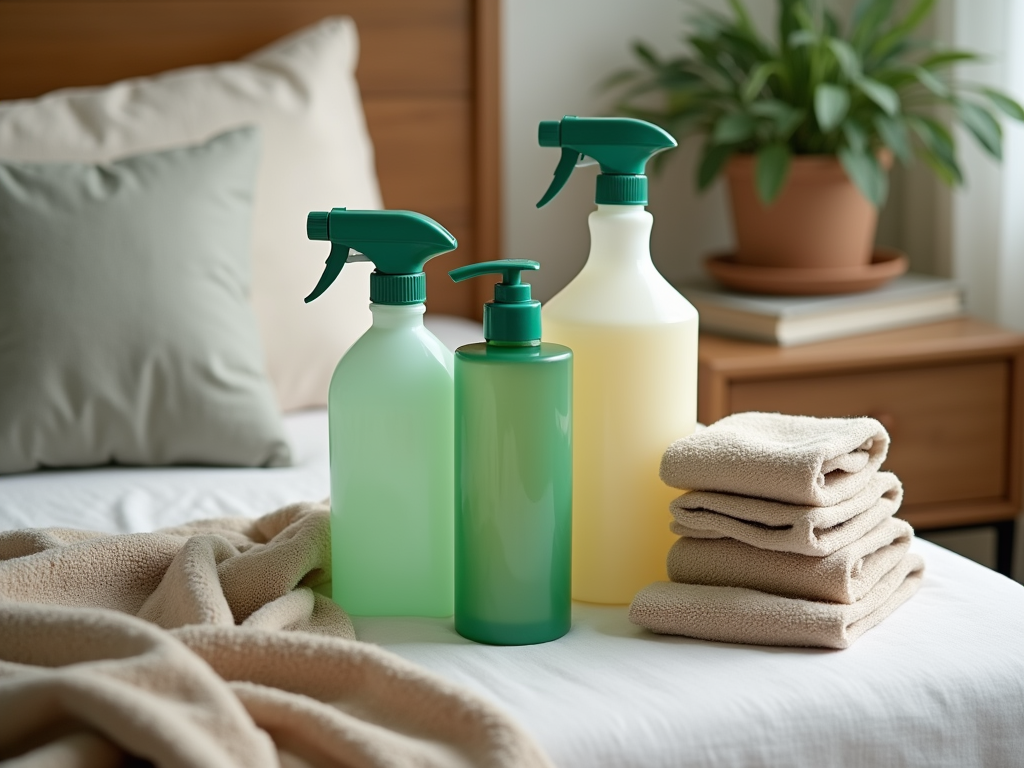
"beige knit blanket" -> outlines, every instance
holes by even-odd
[[[525,733],[495,706],[375,646],[356,641],[350,620],[333,602],[317,592],[329,586],[329,526],[326,506],[300,503],[255,520],[240,518],[205,521],[152,533],[113,536],[65,528],[0,532],[0,756],[19,767],[121,766],[130,755],[169,768],[241,768],[325,766],[549,766],[547,759]]]

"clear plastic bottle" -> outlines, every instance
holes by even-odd
[[[455,421],[456,425],[455,628],[461,635],[479,642],[504,645],[541,643],[556,639],[569,631],[571,620],[572,437],[572,352],[564,346],[540,341],[540,304],[530,298],[530,286],[520,282],[520,270],[540,267],[534,260],[505,260],[471,265],[452,271],[453,279],[459,280],[500,271],[505,279],[495,287],[495,301],[485,305],[485,342],[461,346],[455,354]]]
[[[329,239],[334,245],[320,284],[307,300],[312,300],[329,286],[347,260],[371,259],[378,268],[371,276],[372,325],[338,363],[329,390],[332,564],[333,600],[353,615],[450,616],[454,609],[454,361],[451,352],[423,326],[426,260],[457,247],[455,240],[444,228],[423,215],[399,211],[348,211],[339,208],[327,213],[312,212],[307,226],[311,239]]]
[[[574,349],[574,383],[573,598],[584,601],[609,604],[628,604],[638,590],[654,581],[666,579],[666,555],[676,537],[669,531],[668,503],[679,493],[659,481],[660,458],[668,445],[696,429],[698,317],[696,310],[663,278],[652,263],[649,247],[653,218],[646,210],[646,179],[642,174],[645,163],[654,152],[675,145],[671,137],[652,125],[622,118],[566,118],[560,123],[541,124],[541,145],[563,147],[562,177],[557,176],[544,202],[554,197],[582,153],[600,162],[602,174],[598,176],[597,210],[590,214],[591,249],[587,262],[577,277],[543,307],[545,338]]]

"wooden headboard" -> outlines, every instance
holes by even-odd
[[[455,287],[444,273],[460,264],[500,257],[498,0],[0,0],[0,99],[32,97],[60,87],[104,84],[127,77],[146,75],[177,67],[236,59],[288,33],[329,15],[350,14],[358,26],[361,51],[357,75],[376,156],[377,169],[386,208],[418,210],[438,220],[459,239],[459,251],[428,266],[429,309],[475,318],[490,286]]]

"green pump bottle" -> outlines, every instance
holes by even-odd
[[[348,261],[372,261],[376,267],[370,278],[372,325],[339,362],[330,384],[329,407],[333,600],[352,615],[451,616],[454,606],[453,526],[454,522],[453,459],[454,360],[449,350],[423,326],[426,279],[423,269],[427,260],[457,248],[457,242],[448,231],[428,217],[409,211],[352,211],[336,207],[329,212],[310,212],[306,232],[312,240],[328,240],[333,244],[322,278],[306,301],[312,301],[327,289]]]
[[[500,273],[504,279],[495,286],[494,301],[484,305],[484,343],[461,346],[455,353],[455,629],[463,636],[478,642],[500,645],[536,644],[560,638],[571,628],[572,400],[572,350],[560,345],[541,342],[541,304],[531,298],[531,285],[521,283],[521,271],[539,269],[537,261],[502,260],[468,265],[448,273],[457,282],[485,274]]]

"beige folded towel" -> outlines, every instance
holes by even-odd
[[[888,434],[879,422],[870,418],[822,418],[751,412],[731,415],[672,444],[663,455],[660,473],[664,483],[680,489],[715,491],[806,505],[832,506],[855,495],[865,487],[886,456],[889,442]]]
[[[878,472],[871,477],[866,487],[853,497],[830,507],[803,506],[714,492],[696,491],[682,495],[669,504],[674,519],[670,526],[672,531],[681,536],[705,539],[732,538],[758,548],[814,556],[826,556],[854,542],[898,511],[903,495],[902,485],[894,473]]]
[[[667,561],[669,579],[674,582],[714,586],[750,588],[792,598],[850,604],[860,599],[900,561],[909,548],[913,535],[913,528],[904,520],[887,518],[861,538],[825,557],[819,557],[760,549],[732,539],[702,539],[682,538],[670,549]]]
[[[706,640],[762,645],[814,647],[844,649],[888,616],[919,588],[923,573],[923,560],[915,553],[909,553],[860,600],[850,605],[792,599],[750,589],[657,582],[641,590],[634,599],[629,610],[629,618],[633,623],[658,633],[683,635]]]
[[[312,590],[325,588],[329,580],[329,515],[325,505],[302,503],[256,520],[237,518],[203,522],[152,533],[115,536],[60,529],[0,532],[0,759],[15,758],[24,766],[123,765],[127,755],[174,768],[345,766],[550,766],[545,756],[525,733],[496,707],[378,647],[355,641],[350,620],[333,602]]]

